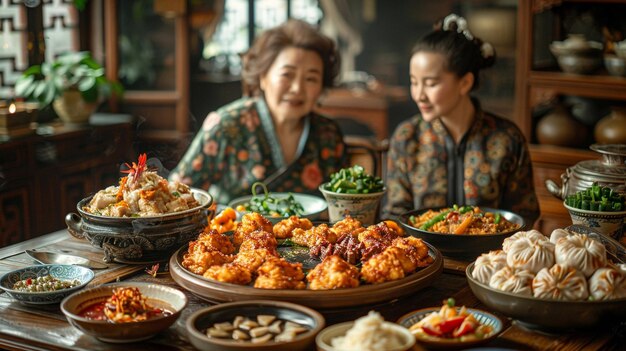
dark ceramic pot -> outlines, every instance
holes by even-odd
[[[563,106],[557,105],[552,112],[541,119],[537,125],[536,133],[539,143],[553,145],[569,147],[576,147],[586,142],[588,131],[584,124],[573,118],[567,109]]]
[[[517,232],[525,229],[526,225],[523,218],[519,215],[509,211],[502,210],[484,207],[479,208],[485,212],[500,213],[502,217],[513,223],[518,224],[519,228],[505,232],[494,234],[466,235],[460,235],[432,232],[415,227],[409,224],[409,218],[412,216],[420,216],[430,209],[413,210],[405,213],[400,216],[399,222],[408,234],[421,239],[431,244],[439,250],[446,257],[464,260],[474,260],[483,253],[493,250],[501,249],[503,240],[511,236]],[[442,208],[434,208],[433,210],[439,210]]]
[[[594,135],[597,142],[603,144],[626,144],[626,109],[619,109],[615,108],[613,112],[600,120],[595,126]]]
[[[560,199],[565,199],[566,196],[588,188],[595,182],[602,186],[607,186],[618,192],[626,193],[626,144],[613,144],[603,145],[595,144],[590,146],[590,149],[602,154],[602,160],[588,160],[582,161],[571,167],[567,168],[565,173],[561,174],[562,185],[558,185],[553,181],[549,179],[544,182],[549,192]]]
[[[166,260],[174,251],[195,238],[208,224],[208,209],[214,200],[207,192],[197,189],[191,189],[192,193],[200,205],[188,210],[159,216],[143,217],[128,217],[124,218],[95,215],[84,211],[83,207],[87,206],[92,197],[88,197],[80,201],[77,205],[78,214],[69,212],[65,219],[69,233],[75,237],[88,240],[93,246],[104,250],[104,261],[109,262],[114,261],[128,263],[151,263]]]

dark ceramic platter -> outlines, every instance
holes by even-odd
[[[521,225],[518,229],[496,234],[466,235],[461,235],[438,233],[428,231],[417,228],[410,225],[408,219],[412,216],[418,216],[428,211],[430,209],[415,210],[407,212],[400,216],[399,221],[408,233],[416,237],[420,238],[436,247],[445,257],[455,258],[465,260],[472,260],[484,253],[493,250],[500,250],[504,239],[525,228],[525,223],[522,217],[512,212],[508,211],[484,207],[479,208],[484,212],[500,213],[504,218],[511,222]],[[432,208],[436,211],[446,207]]]
[[[606,328],[617,323],[626,321],[626,298],[610,300],[594,301],[563,301],[522,296],[517,294],[497,290],[479,282],[472,277],[472,273],[475,263],[471,263],[466,270],[467,281],[474,295],[484,304],[491,309],[516,320],[521,324],[529,328],[550,332],[563,332],[590,329],[595,327]],[[602,242],[606,247],[609,258],[615,262],[625,262],[626,256],[626,250],[615,241],[589,228],[575,225],[564,228],[570,231],[588,235]]]
[[[183,288],[208,301],[215,303],[264,299],[291,302],[317,309],[338,309],[386,302],[412,293],[431,284],[443,272],[443,258],[440,252],[427,242],[430,256],[435,260],[432,264],[415,272],[404,278],[399,280],[372,285],[368,284],[353,288],[330,290],[276,290],[255,288],[249,284],[245,286],[211,280],[197,274],[192,273],[182,266],[182,259],[187,249],[187,245],[183,246],[171,256],[169,263],[170,272],[173,279]],[[312,268],[319,262],[309,257],[308,249],[297,246],[280,246],[279,251],[281,256],[291,262],[302,262],[305,270]]]

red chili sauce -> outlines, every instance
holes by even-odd
[[[103,301],[90,305],[79,312],[78,315],[85,318],[92,320],[98,320],[107,321],[108,319],[104,313],[106,301]],[[147,319],[151,319],[155,318],[168,316],[173,313],[169,311],[164,309],[158,308],[154,308],[147,312]]]

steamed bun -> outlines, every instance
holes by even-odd
[[[485,253],[478,257],[475,262],[474,268],[472,272],[472,277],[482,283],[488,285],[491,278],[494,273],[499,270],[506,266],[506,255],[501,249],[496,251],[490,251],[489,253]]]
[[[556,263],[579,270],[588,278],[598,269],[607,265],[607,258],[605,246],[599,242],[586,235],[578,234],[571,234],[560,238],[556,241],[555,248],[555,257]]]
[[[533,239],[526,237],[521,237],[514,241],[507,251],[507,265],[512,268],[518,269],[527,270],[535,274],[545,267],[552,267],[555,262],[555,258],[554,245],[548,240],[539,240],[533,241]]]
[[[517,270],[506,266],[493,274],[489,282],[489,286],[496,289],[526,296],[532,296],[532,287],[531,287],[534,276],[533,272],[521,269]]]
[[[589,279],[589,287],[590,293],[595,300],[602,300],[611,299],[626,298],[626,274],[620,269],[607,267],[598,269]]]
[[[584,275],[579,271],[573,268],[556,264],[550,268],[544,268],[537,273],[532,283],[533,297],[540,298],[573,301],[586,299],[589,295],[587,281]]]
[[[529,231],[520,231],[507,238],[503,240],[502,248],[504,252],[508,252],[513,243],[519,239],[524,238],[530,239],[533,242],[550,240],[544,235],[538,231],[533,229]]]

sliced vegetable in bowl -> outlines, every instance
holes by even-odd
[[[442,302],[443,306],[422,309],[412,312],[400,318],[398,323],[408,328],[415,336],[418,342],[433,348],[442,347],[466,347],[486,342],[497,336],[503,330],[503,322],[497,317],[489,313],[475,309],[455,306],[455,300],[450,298]]]
[[[626,198],[621,194],[613,190],[612,188],[600,186],[597,182],[594,182],[590,188],[576,192],[575,194],[569,195],[565,198],[565,204],[570,207],[582,210],[606,212],[617,212],[626,210]]]

